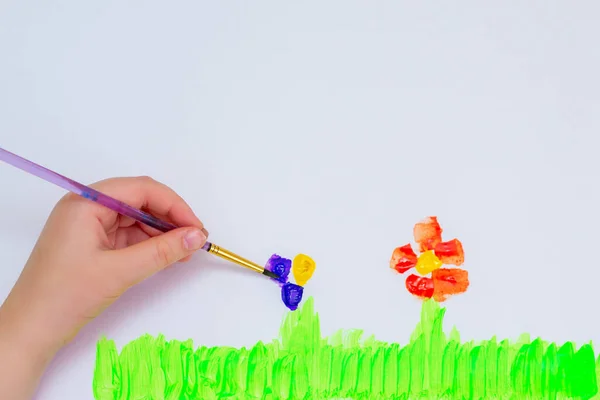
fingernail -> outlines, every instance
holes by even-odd
[[[206,238],[210,237],[209,236],[209,232],[204,228],[202,228],[202,232],[203,232]]]
[[[184,244],[187,250],[197,250],[201,248],[204,244],[206,242],[207,238],[201,230],[193,230],[185,234],[184,240]]]

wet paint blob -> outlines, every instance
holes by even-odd
[[[390,268],[391,268],[402,274],[415,266],[417,262],[418,258],[412,248],[410,244],[409,244],[396,248],[393,252],[390,262]]]
[[[434,249],[436,245],[443,241],[441,236],[443,231],[438,222],[437,217],[431,216],[414,225],[413,233],[415,242],[419,244],[419,251],[423,252]]]
[[[437,257],[441,260],[443,264],[448,265],[452,265],[461,266],[464,262],[464,251],[461,243],[458,239],[454,239],[446,242],[442,242],[436,245],[434,250]]]
[[[279,279],[271,278],[275,281],[282,283],[287,283],[292,263],[290,259],[283,258],[276,254],[273,254],[267,262],[265,268],[279,276]]]
[[[292,266],[292,271],[297,285],[303,286],[309,281],[313,274],[316,268],[316,264],[314,260],[308,256],[303,254],[299,254],[294,258]]]
[[[419,257],[415,267],[418,273],[422,275],[426,275],[439,268],[443,265],[439,258],[435,254],[432,250],[422,253]]]
[[[281,294],[282,300],[288,309],[293,311],[297,309],[300,302],[301,302],[304,288],[301,286],[291,283],[287,283],[282,286]]]
[[[432,277],[434,289],[433,296],[436,301],[441,302],[445,301],[450,296],[466,292],[469,285],[468,272],[465,270],[457,268],[440,268],[432,272]]]
[[[412,274],[407,277],[405,284],[408,291],[412,294],[419,297],[424,298],[432,298],[434,291],[434,284],[432,279],[427,277],[422,277]]]

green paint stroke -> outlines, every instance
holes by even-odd
[[[600,358],[596,359],[591,343],[577,349],[570,341],[561,346],[538,339],[531,341],[527,334],[514,343],[494,338],[479,343],[461,342],[459,332],[454,328],[448,336],[443,331],[444,308],[432,300],[423,303],[420,321],[406,346],[378,341],[371,337],[363,340],[361,330],[340,331],[329,337],[321,336],[319,318],[313,307],[313,299],[309,298],[300,310],[288,313],[281,327],[280,338],[269,343],[259,342],[251,348],[209,347],[195,348],[190,340],[184,342],[146,335],[127,344],[119,354],[113,341],[102,338],[98,343],[93,389],[95,400],[170,399],[322,399],[348,398],[357,399],[554,399],[558,398],[579,399],[598,398],[598,377],[600,373]]]

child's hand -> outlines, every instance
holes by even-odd
[[[171,189],[149,178],[120,178],[103,181],[91,186],[97,190],[176,225],[184,227],[164,234],[116,213],[102,206],[72,194],[65,196],[54,209],[18,281],[0,311],[0,398],[26,398],[18,396],[4,396],[2,380],[18,374],[19,368],[29,371],[20,385],[34,386],[43,369],[58,349],[74,337],[84,325],[99,314],[129,288],[171,264],[181,260],[185,261],[206,242],[207,232],[187,204]],[[34,378],[34,382],[27,381],[27,376]],[[11,351],[14,357],[5,358]],[[18,383],[13,380],[12,386],[17,387]],[[19,393],[28,397],[28,392]]]

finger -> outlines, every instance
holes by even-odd
[[[138,222],[137,221],[129,217],[128,217],[121,215],[117,215],[115,221],[111,227],[105,229],[105,230],[108,235],[116,233],[119,229],[130,227],[136,224]]]
[[[163,232],[160,231],[142,223],[137,223],[138,226],[147,234],[152,237],[162,234]],[[156,217],[162,220],[173,223],[168,216],[154,215]],[[201,230],[208,239],[209,233],[203,226]]]
[[[123,215],[119,215],[118,221],[117,228],[128,227],[135,225],[138,222],[132,218]]]
[[[112,259],[109,264],[115,269],[111,272],[122,279],[122,284],[128,287],[140,282],[168,266],[192,254],[205,244],[206,238],[201,230],[197,228],[180,228],[149,239],[123,249],[109,252]]]
[[[151,227],[143,223],[137,223],[137,224],[140,228],[141,229],[151,237],[152,237],[165,233],[157,229]],[[168,216],[162,215],[152,214],[156,217],[162,220],[167,222],[174,223]]]
[[[128,247],[139,243],[150,238],[151,237],[138,226],[134,225],[126,228],[121,228],[115,232],[114,249],[120,249]]]
[[[203,228],[203,224],[194,213],[187,203],[169,187],[148,177],[138,177],[136,178],[118,178],[110,179],[93,184],[91,187],[107,195],[115,198],[133,207],[142,209],[154,215],[166,216],[169,221],[178,226]],[[107,208],[99,207],[96,212],[96,215],[106,230],[116,223],[116,214]]]

